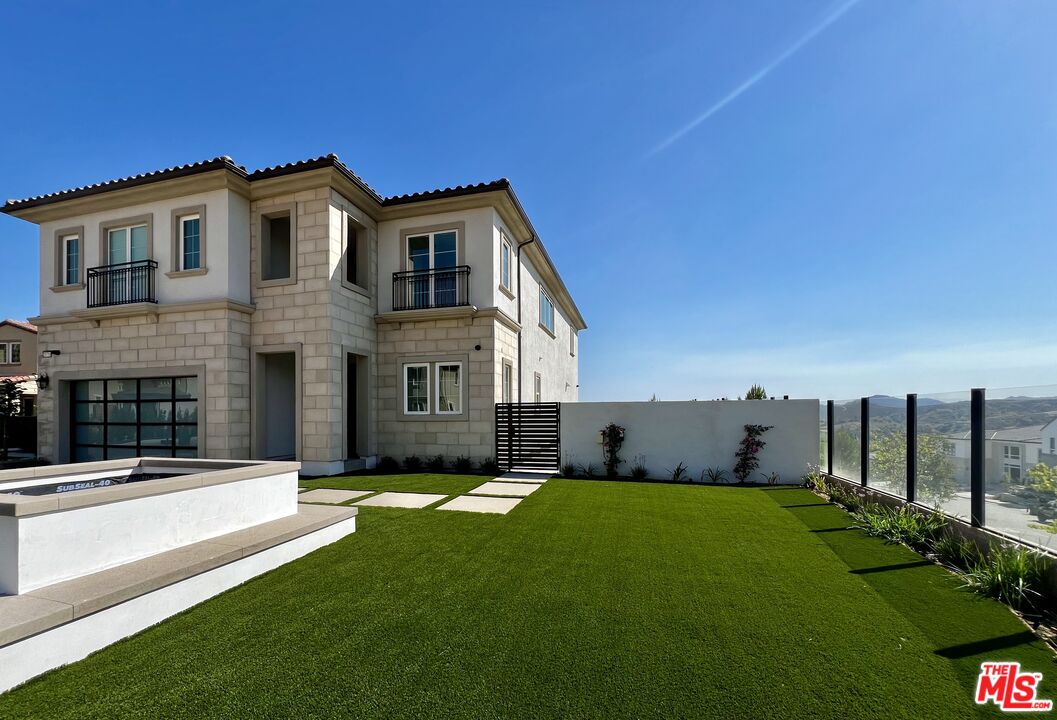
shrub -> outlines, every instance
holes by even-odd
[[[780,476],[777,472],[773,472],[762,474],[766,481],[768,485],[773,486],[779,484],[780,480]]]
[[[422,460],[417,456],[414,455],[405,457],[403,465],[405,470],[409,472],[417,472],[421,470],[422,466]]]
[[[772,426],[748,424],[744,426],[746,435],[741,442],[736,455],[738,459],[733,471],[739,482],[744,482],[759,468],[759,461],[758,454],[766,444],[760,437],[764,433],[773,428]]]
[[[623,443],[626,429],[611,422],[601,432],[602,436],[603,456],[607,477],[617,477],[618,466],[624,462],[619,456],[619,451]]]
[[[640,463],[638,463],[632,467],[630,471],[632,479],[639,481],[647,479],[649,473],[647,468]]]
[[[452,465],[453,469],[457,472],[464,474],[470,474],[473,470],[473,464],[470,458],[462,455],[455,458]]]
[[[384,456],[379,459],[375,469],[380,473],[385,474],[391,474],[397,472],[399,469],[399,463],[392,457],[388,456]]]
[[[985,558],[979,559],[966,576],[966,586],[980,594],[997,599],[1019,610],[1031,609],[1042,597],[1041,589],[1043,585],[1044,567],[1041,555],[1026,548],[1002,544],[992,544]]]
[[[438,454],[427,459],[426,464],[428,469],[434,472],[443,472],[446,466],[444,455]]]
[[[716,468],[708,467],[701,473],[701,482],[708,482],[716,484],[720,484],[725,482],[727,477],[727,472],[724,470]]]
[[[935,542],[932,549],[935,559],[941,563],[957,570],[964,571],[975,566],[979,562],[980,556],[977,546],[971,541],[952,532],[947,532],[938,538]]]
[[[763,386],[757,384],[753,384],[745,396],[745,400],[763,400],[767,399],[767,393]]]
[[[577,466],[572,463],[565,463],[561,469],[563,477],[572,478],[577,475]]]
[[[812,467],[807,475],[803,476],[801,480],[802,486],[815,492],[824,494],[828,494],[827,489],[827,484],[818,467]]]
[[[579,465],[579,471],[582,476],[586,478],[593,478],[597,477],[597,468],[593,464],[589,463],[586,465]]]
[[[674,469],[668,469],[667,471],[670,475],[671,482],[688,482],[690,479],[687,473],[687,466],[681,461]]]
[[[916,550],[925,550],[931,548],[947,527],[947,521],[941,514],[934,512],[926,514],[912,510],[905,506],[894,508],[876,503],[868,503],[852,513],[859,524],[854,526],[870,535],[882,537],[890,541],[904,544]]]
[[[492,475],[494,476],[499,474],[501,470],[498,464],[493,458],[489,457],[481,461],[480,466],[481,473]]]

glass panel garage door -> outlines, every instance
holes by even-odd
[[[73,383],[72,404],[72,457],[75,462],[145,456],[176,457],[198,457],[198,390],[196,377],[172,378],[119,379],[78,381]]]

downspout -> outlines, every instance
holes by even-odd
[[[517,357],[518,381],[517,400],[519,404],[522,402],[523,374],[522,369],[522,304],[521,281],[522,270],[520,257],[522,247],[536,241],[537,237],[533,233],[529,240],[519,243],[516,248],[517,270],[518,274],[517,281],[517,320],[519,327],[517,335]]]

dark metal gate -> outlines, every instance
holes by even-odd
[[[496,461],[503,470],[520,469],[558,472],[560,464],[560,403],[496,403]]]

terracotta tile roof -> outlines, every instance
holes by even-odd
[[[381,203],[385,206],[397,205],[425,200],[495,191],[508,189],[512,186],[507,178],[501,178],[496,180],[469,185],[462,185],[395,196],[386,197]]]
[[[245,177],[246,173],[245,168],[238,166],[229,156],[221,156],[212,159],[139,174],[23,199],[8,199],[5,205],[0,208],[0,212],[6,212],[124,188],[137,186],[210,171],[225,168]]]
[[[34,374],[32,375],[18,375],[0,376],[0,381],[6,380],[15,383],[19,383],[36,380],[38,376]]]
[[[34,333],[38,333],[38,327],[27,322],[10,319],[6,319],[0,322],[0,326],[5,325],[10,325]]]

